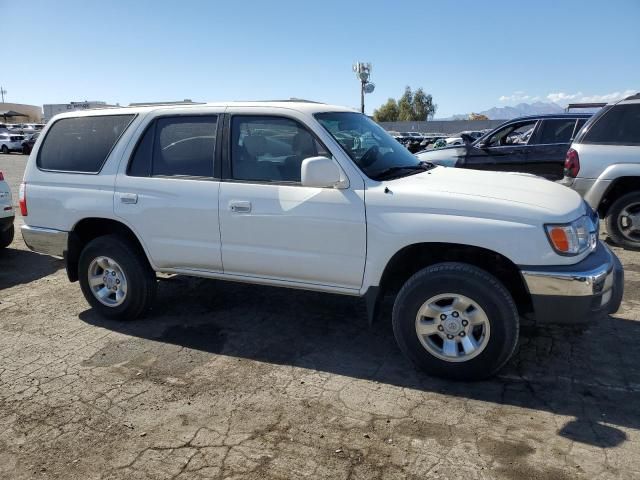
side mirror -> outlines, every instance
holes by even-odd
[[[337,187],[342,181],[340,168],[332,160],[326,157],[319,156],[304,159],[301,165],[301,180],[303,186],[316,187]]]

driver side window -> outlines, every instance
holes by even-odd
[[[231,128],[231,173],[233,179],[247,181],[301,183],[301,166],[304,159],[316,156],[328,156],[328,151],[303,125],[294,120],[282,117],[260,116],[247,116],[237,115],[232,117]]]
[[[527,144],[533,132],[537,122],[537,120],[530,120],[532,121],[519,122],[511,124],[501,129],[492,135],[487,142],[487,146],[491,147],[495,147],[515,145],[523,145]]]

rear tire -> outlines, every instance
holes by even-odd
[[[121,320],[133,320],[151,308],[155,297],[157,285],[155,274],[143,253],[130,242],[118,235],[109,235],[95,238],[87,244],[82,251],[79,259],[78,274],[81,288],[85,298],[97,313],[105,317]]]
[[[608,234],[614,243],[625,248],[637,250],[640,249],[640,225],[631,225],[638,228],[637,232],[624,227],[629,224],[627,214],[632,212],[640,217],[640,192],[631,192],[617,199],[608,209],[605,221]]]
[[[0,248],[5,248],[9,246],[13,241],[14,237],[14,227],[12,224],[8,229],[2,232],[0,232]]]
[[[449,262],[434,265],[420,271],[411,277],[401,289],[395,301],[392,320],[395,338],[401,350],[419,368],[432,375],[454,380],[480,380],[494,375],[511,357],[517,345],[519,329],[519,317],[516,306],[510,294],[500,281],[486,271],[465,263]]]

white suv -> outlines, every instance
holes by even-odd
[[[614,242],[628,248],[640,249],[640,93],[615,104],[606,106],[587,122],[574,141],[566,156],[564,184],[571,187],[583,195],[585,199],[606,221],[607,231]]]
[[[383,294],[396,296],[391,320],[400,349],[424,371],[451,378],[476,379],[492,375],[509,359],[517,345],[520,315],[529,315],[539,322],[583,323],[618,310],[622,298],[623,272],[619,260],[597,238],[598,220],[591,208],[572,190],[533,176],[446,168],[420,162],[372,120],[349,109],[311,102],[257,102],[125,108],[58,115],[48,124],[29,158],[19,200],[26,225],[21,229],[25,242],[35,251],[65,257],[69,280],[78,281],[88,302],[102,315],[130,321],[152,308],[158,271],[364,297],[370,322],[376,317]]]
[[[0,248],[4,248],[8,246],[12,243],[14,236],[14,222],[15,216],[11,191],[8,184],[4,179],[4,174],[0,171]]]

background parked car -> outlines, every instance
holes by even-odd
[[[40,134],[39,130],[38,132],[35,133],[27,136],[26,137],[25,139],[22,143],[22,150],[23,154],[28,155],[30,154]]]
[[[14,219],[15,215],[13,206],[11,190],[5,180],[2,172],[0,172],[0,248],[4,248],[13,242],[14,234]]]
[[[577,136],[566,155],[564,184],[570,186],[584,196],[586,200],[606,221],[607,230],[613,242],[628,248],[640,249],[640,94],[635,94],[616,104],[605,107],[589,121]]]
[[[22,143],[26,137],[20,134],[16,134],[8,132],[0,132],[0,153],[7,154],[11,152],[22,152],[23,148]]]
[[[441,165],[485,170],[523,172],[542,176],[556,181],[563,178],[565,156],[572,140],[591,115],[590,113],[571,113],[566,114],[527,116],[508,121],[468,145],[457,145],[419,153],[417,158]]]

